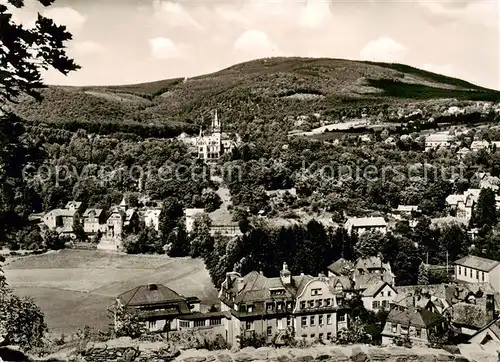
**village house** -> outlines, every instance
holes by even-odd
[[[404,310],[396,309],[392,309],[389,313],[386,323],[382,332],[382,345],[394,345],[394,338],[409,338],[413,345],[427,346],[429,342],[429,338],[432,333],[439,335],[445,332],[448,328],[446,318],[440,314],[434,313],[425,309],[414,307],[410,307]]]
[[[474,152],[477,152],[484,149],[488,149],[490,145],[488,141],[483,140],[481,141],[473,141],[470,147],[470,150]]]
[[[384,263],[380,257],[371,256],[366,258],[358,258],[355,263],[352,278],[354,282],[354,289],[363,291],[378,281],[383,281],[392,286],[395,284],[395,277],[392,271],[389,263]]]
[[[159,231],[160,217],[161,213],[161,209],[148,209],[144,211],[144,222],[146,226],[147,227],[151,227],[155,229],[157,231]]]
[[[442,132],[440,133],[435,133],[428,136],[425,140],[425,151],[429,151],[433,149],[444,148],[450,148],[455,139],[455,135],[451,135],[446,132]]]
[[[410,218],[413,214],[420,213],[421,211],[418,205],[398,205],[397,209],[393,209],[392,214],[395,218],[400,220],[404,218]]]
[[[74,229],[75,225],[80,221],[84,206],[82,202],[75,201],[71,201],[66,204],[65,209],[55,209],[50,211],[44,215],[41,219],[42,223],[46,225],[50,230],[55,230],[62,236],[67,236],[75,239]]]
[[[472,255],[468,255],[454,262],[455,268],[455,272],[454,276],[457,281],[461,281],[469,283],[489,283],[496,292],[500,292],[500,262]]]
[[[393,301],[397,296],[397,292],[393,286],[384,281],[380,280],[372,284],[361,293],[361,297],[366,310],[377,312],[378,310],[383,309],[388,311]]]
[[[124,197],[119,205],[112,207],[106,220],[106,225],[104,229],[104,232],[98,245],[97,244],[97,249],[111,251],[121,251],[123,247],[123,238],[126,233],[137,233],[139,228],[139,217],[135,208],[130,208]]]
[[[187,317],[195,313],[200,313],[200,300],[196,297],[185,298],[169,288],[161,284],[149,284],[136,287],[118,296],[116,300],[116,306],[118,310],[122,309],[138,313],[139,318],[144,322],[146,328],[151,332],[164,332],[179,330],[179,318]],[[119,316],[115,312],[115,329],[119,328],[121,321]]]
[[[445,202],[450,214],[458,219],[465,220],[463,221],[468,222],[471,220],[474,207],[478,200],[481,189],[468,189],[462,194],[453,194],[446,197]]]
[[[238,223],[232,221],[232,215],[228,210],[221,207],[217,210],[211,213],[207,213],[211,221],[210,230],[211,235],[220,234],[224,236],[232,237],[242,235]],[[196,216],[205,213],[205,210],[201,208],[188,208],[184,210],[186,231],[189,233],[192,232]]]
[[[343,258],[339,258],[338,260],[328,266],[327,269],[328,277],[332,277],[334,276],[339,277],[352,275],[352,273],[354,270],[354,264],[350,261]]]
[[[100,209],[91,208],[86,210],[83,214],[83,228],[85,233],[90,235],[95,234],[99,232],[106,232],[106,216],[104,210]]]
[[[360,218],[356,217],[351,217],[345,222],[344,227],[350,235],[355,231],[359,236],[368,231],[376,231],[385,234],[387,231],[387,223],[383,217],[364,217]]]
[[[261,273],[254,271],[242,277],[237,273],[228,273],[226,279],[222,284],[219,296],[221,303],[221,311],[228,311],[231,315],[231,325],[233,329],[228,333],[229,337],[228,342],[235,346],[240,335],[265,335],[269,342],[273,340],[278,344],[282,342],[285,337],[295,335],[296,338],[321,339],[325,340],[336,337],[338,331],[343,328],[347,328],[348,315],[344,302],[343,288],[341,284],[332,285],[333,280],[322,275],[315,277],[306,275],[292,276],[285,262],[279,277],[271,278],[266,277]]]

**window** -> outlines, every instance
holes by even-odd
[[[470,270],[470,274],[469,272],[471,279],[473,275],[473,273],[472,269],[468,269]]]
[[[337,298],[337,303],[339,306],[343,304],[343,298]]]
[[[404,335],[408,334],[409,330],[408,332],[408,327],[406,326],[401,326],[400,329],[402,336],[404,333]]]
[[[148,324],[148,328],[151,329],[155,329],[156,327],[156,321],[149,321]]]
[[[270,336],[272,335],[272,328],[273,327],[269,326],[267,328],[267,335]]]
[[[332,333],[331,332],[327,332],[327,340],[330,340],[332,336]]]
[[[462,267],[458,266],[458,275],[461,275],[461,268]]]
[[[301,309],[305,309],[306,307],[306,302],[305,301],[301,301],[300,306]]]
[[[319,326],[323,326],[323,315],[319,315],[318,318],[318,322]]]
[[[194,323],[194,327],[201,327],[205,326],[205,320],[195,320]]]
[[[393,334],[397,333],[397,326],[396,324],[392,324],[392,328],[391,326],[392,333],[395,333]]]
[[[481,276],[483,283],[485,280],[485,273],[483,272],[481,272]]]
[[[319,339],[322,340],[323,340],[324,334],[323,333],[319,333]]]
[[[479,280],[479,271],[476,270],[476,279]]]
[[[214,319],[210,319],[210,326],[214,326],[221,325],[222,323],[222,319],[220,318],[212,318]]]
[[[384,291],[381,291],[381,296],[384,297]]]
[[[312,289],[311,291],[311,295],[313,296],[322,295],[322,289],[320,288],[315,288],[317,289]]]
[[[382,300],[382,308],[388,308],[388,303],[389,305],[388,301],[384,300],[383,302]]]
[[[291,308],[292,310],[292,302],[286,302],[286,308],[290,310]]]
[[[301,325],[302,327],[306,327],[307,325],[307,317],[302,317],[301,320]]]
[[[338,291],[342,291],[343,288],[342,287],[341,283],[337,283],[335,286],[335,290]]]
[[[329,314],[327,316],[327,324],[330,325],[332,324],[332,316],[333,315]]]
[[[330,298],[324,300],[324,305],[326,306],[330,306],[330,302],[331,302]]]
[[[315,316],[311,316],[310,319],[310,326],[315,326]]]
[[[321,306],[322,301],[321,299],[317,299],[315,302],[315,306],[316,308],[320,308]]]
[[[253,306],[249,305],[251,306],[248,306],[248,311],[249,313],[253,312]]]
[[[246,321],[246,330],[253,330],[253,322],[251,321]]]
[[[291,317],[287,317],[287,327],[291,327],[292,325],[292,319]]]
[[[346,317],[344,313],[339,313],[338,316],[338,321],[340,322],[344,322],[346,321]]]
[[[268,312],[273,310],[273,303],[267,303],[266,305],[266,309]]]
[[[421,338],[421,330],[420,328],[416,328],[415,333],[415,335],[417,338]]]
[[[389,291],[391,290],[387,291],[387,296],[390,297],[391,297],[391,291]]]
[[[189,328],[189,321],[180,321],[179,324],[180,327],[183,328]]]
[[[379,307],[379,301],[373,301],[372,304],[372,309],[378,309]]]
[[[308,301],[308,306],[309,308],[313,308],[314,306],[314,302],[315,301],[312,300]]]
[[[283,303],[279,302],[277,304],[277,310],[280,311],[282,310],[282,304]]]
[[[314,333],[310,335],[310,338],[315,338],[315,334]]]

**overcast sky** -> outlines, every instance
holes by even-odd
[[[499,16],[500,0],[473,0],[469,1],[431,0],[412,1],[394,0],[328,0],[187,0],[176,2],[161,0],[56,0],[53,6],[44,8],[33,0],[25,0],[27,6],[15,16],[24,23],[30,24],[38,12],[51,17],[58,23],[66,24],[75,37],[68,48],[83,69],[66,77],[50,72],[44,77],[48,83],[74,85],[126,84],[168,78],[190,76],[212,72],[242,61],[263,57],[284,55],[373,60],[404,63],[436,72],[461,78],[483,86],[500,89],[500,31]]]

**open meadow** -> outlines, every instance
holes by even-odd
[[[116,296],[141,284],[154,283],[164,284],[182,295],[199,297],[204,305],[217,304],[217,291],[213,285],[202,260],[187,258],[172,258],[160,255],[126,255],[84,250],[63,250],[53,253],[8,259],[4,269],[8,282],[18,296],[31,296],[43,310],[49,329],[56,333],[73,333],[87,325],[103,330],[109,327],[110,320],[108,316],[107,308],[112,305]]]

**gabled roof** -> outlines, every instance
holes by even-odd
[[[500,339],[500,318],[493,320],[487,324],[475,333],[471,338],[475,337],[475,336],[484,331],[488,329],[498,338]]]
[[[492,260],[472,255],[468,255],[454,262],[458,265],[478,270],[485,272],[489,272],[490,271],[500,264],[500,261]]]
[[[354,268],[354,267],[353,263],[343,258],[340,258],[328,266],[327,269],[336,275],[342,275],[342,271],[349,269],[349,270]]]
[[[475,328],[481,328],[490,323],[492,319],[492,316],[488,315],[484,306],[461,302],[453,305],[449,310],[452,318],[452,322],[459,325]]]
[[[77,211],[76,209],[54,209],[45,214],[44,217],[50,216],[59,217],[57,216],[66,217],[74,217]]]
[[[125,307],[136,306],[144,306],[160,304],[180,303],[186,305],[188,313],[190,308],[187,305],[186,299],[171,289],[161,284],[152,284],[150,285],[142,285],[134,288],[118,296],[118,297],[123,303]]]
[[[89,209],[87,209],[83,214],[83,218],[88,217],[92,215],[96,217],[100,217],[104,210],[103,209],[99,209],[91,208]]]
[[[65,208],[68,209],[78,209],[82,206],[82,202],[74,201],[70,201],[66,204]]]
[[[389,313],[387,320],[389,322],[399,324],[406,326],[413,326],[419,328],[428,328],[434,325],[439,322],[446,321],[446,318],[440,314],[434,313],[424,309],[414,307],[410,307],[404,310],[392,309]]]
[[[386,282],[382,280],[380,280],[370,285],[363,291],[362,295],[366,297],[373,297],[377,295],[385,286],[389,286],[395,293],[397,293],[395,289]]]
[[[355,270],[363,269],[363,270],[367,271],[370,269],[383,269],[388,271],[392,270],[389,263],[384,263],[380,257],[374,256],[369,256],[371,257],[362,258],[358,258],[356,261],[355,266]]]

